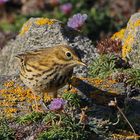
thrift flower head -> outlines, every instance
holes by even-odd
[[[69,19],[67,24],[69,28],[70,27],[76,29],[81,29],[81,28],[84,24],[87,18],[87,14],[83,14],[83,15],[79,13],[73,16],[73,17]]]
[[[53,111],[54,111],[58,110],[63,109],[63,108],[66,103],[67,102],[60,98],[55,98],[54,100],[53,98],[53,102],[52,100],[49,106],[49,109]]]
[[[72,10],[72,4],[71,3],[67,3],[65,4],[64,4],[60,6],[60,10],[65,14],[70,14]]]

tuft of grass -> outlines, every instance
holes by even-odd
[[[126,84],[134,86],[140,87],[140,69],[136,69],[132,68],[125,71],[125,74],[126,72],[129,76],[126,81]]]
[[[0,121],[0,139],[3,140],[14,140],[14,131],[10,128],[6,119],[5,118],[1,118]]]
[[[64,93],[62,96],[63,99],[69,102],[67,103],[71,106],[76,107],[80,107],[80,104],[81,102],[79,97],[78,94],[69,93],[68,91],[68,93]]]
[[[45,117],[43,118],[43,122],[48,123],[46,124],[50,123],[54,123],[54,122],[58,117],[54,112],[50,111],[49,111]]]
[[[88,139],[89,137],[90,132],[89,132],[84,129],[82,129],[82,126],[77,123],[71,120],[73,119],[71,118],[68,119],[67,117],[69,123],[66,123],[66,125],[64,120],[60,123],[62,123],[62,127],[61,125],[53,125],[52,128],[46,131],[45,131],[39,135],[37,140],[59,140],[57,139],[62,140],[60,139],[67,140],[69,139],[80,140],[78,139],[83,140]]]
[[[93,78],[99,78],[103,79],[108,77],[110,74],[116,70],[116,66],[115,57],[113,54],[106,54],[108,55],[104,55],[98,56],[100,57],[93,61],[93,62],[89,68],[89,76]]]
[[[22,124],[33,123],[38,121],[42,119],[44,114],[39,112],[32,112],[31,114],[27,114],[18,118],[17,121],[17,123]]]

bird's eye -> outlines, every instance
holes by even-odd
[[[72,58],[72,54],[70,52],[66,52],[66,55],[68,59],[71,59]]]

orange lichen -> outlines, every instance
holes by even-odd
[[[56,21],[53,19],[44,18],[40,18],[36,20],[35,23],[37,25],[47,25],[45,24],[51,25],[55,23]]]
[[[14,113],[16,113],[18,111],[17,108],[9,107],[5,108],[4,107],[3,114],[4,115],[6,115],[4,116],[10,118],[14,117]]]
[[[3,89],[0,90],[0,96],[2,100],[0,100],[0,107],[1,105],[0,111],[3,111],[4,112],[6,116],[10,116],[10,117],[14,115],[14,113],[17,113],[15,112],[20,110],[21,112],[23,108],[25,108],[29,111],[28,112],[32,111],[29,109],[29,106],[34,106],[34,99],[35,101],[33,94],[29,89],[25,89],[25,88],[19,85],[16,85],[14,81],[8,81],[4,83],[4,85]],[[37,94],[36,98],[39,102],[40,98]],[[18,105],[19,110],[17,108]]]

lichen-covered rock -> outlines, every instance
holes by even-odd
[[[10,117],[15,116],[19,116],[19,115],[28,113],[35,109],[35,105],[33,93],[26,87],[21,82],[18,77],[0,77],[1,82],[3,83],[0,83],[0,117],[2,112],[6,116]],[[84,100],[93,99],[95,104],[105,105],[107,106],[110,101],[111,100],[115,97],[122,98],[122,93],[124,93],[125,89],[123,84],[119,84],[114,80],[105,80],[93,78],[79,78],[73,77],[71,81],[71,84],[73,87],[69,92],[80,95]],[[60,96],[61,95],[66,92],[68,92],[66,88],[66,86],[58,91]],[[44,98],[45,102],[51,99],[46,93]],[[40,95],[36,95],[36,98],[38,102],[40,101]],[[38,103],[38,106],[41,110],[40,104],[41,103]]]
[[[140,68],[140,39],[140,13],[134,13],[136,14],[132,15],[127,25],[126,29],[123,29],[118,32],[114,34],[112,38],[117,38],[121,39],[123,43],[122,52],[122,56],[124,59],[128,59],[129,63],[133,66],[132,67],[136,68]]]
[[[36,49],[48,47],[52,47],[53,45],[62,44],[68,44],[72,47],[76,49],[81,56],[83,61],[87,63],[88,65],[96,56],[95,49],[90,40],[86,37],[80,34],[79,32],[64,25],[59,21],[53,19],[43,18],[32,18],[24,24],[19,34],[16,38],[16,39],[11,41],[4,47],[0,53],[0,75],[8,75],[17,74],[18,71],[17,68],[18,63],[14,57],[17,54],[26,51]],[[74,73],[78,73],[81,76],[86,76],[87,74],[87,68],[80,67],[75,69],[77,71]]]
[[[140,64],[139,66],[140,62],[140,13],[135,13],[137,14],[132,15],[127,25],[127,27],[125,31],[124,38],[125,46],[123,46],[123,47],[124,52],[123,50],[124,55],[123,53],[124,57],[126,55],[128,58],[131,65],[135,68],[140,68]],[[127,53],[128,51],[128,55]]]

